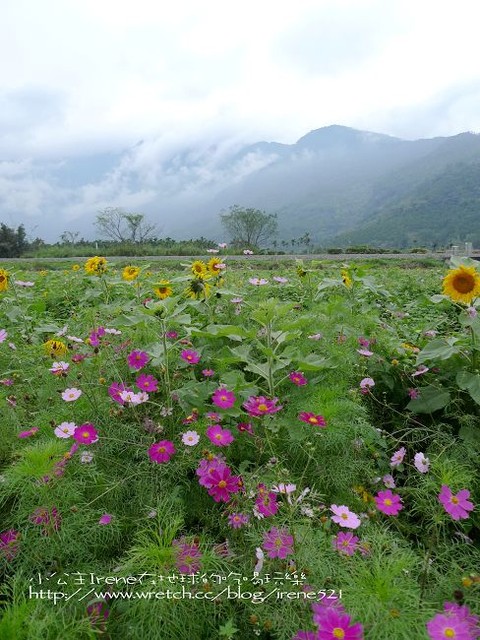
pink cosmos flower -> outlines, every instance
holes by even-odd
[[[170,459],[176,452],[174,445],[171,441],[165,440],[160,441],[160,442],[152,444],[148,450],[148,454],[151,461],[158,463],[167,463]]]
[[[302,372],[297,371],[293,371],[288,376],[291,382],[295,384],[297,386],[303,386],[307,385],[308,381],[305,377]]]
[[[200,360],[200,354],[197,352],[193,350],[189,349],[186,349],[181,352],[180,357],[186,362],[190,364],[197,364]]]
[[[478,314],[478,312],[476,308],[474,307],[468,307],[466,310],[470,318],[476,318]]]
[[[365,348],[363,349],[357,349],[357,352],[361,355],[365,356],[366,357],[371,357],[373,354],[373,352]]]
[[[69,388],[64,391],[61,395],[64,401],[68,402],[72,402],[77,400],[82,394],[82,390],[75,388]]]
[[[424,374],[425,373],[429,371],[429,368],[424,365],[420,365],[414,373],[412,373],[412,377],[416,377]]]
[[[244,255],[253,255],[253,251],[252,251],[248,249],[244,249],[243,252]]]
[[[352,556],[357,548],[357,543],[359,542],[359,538],[350,532],[339,532],[332,542],[335,549],[339,551],[339,552],[348,556]]]
[[[328,607],[319,622],[319,627],[317,633],[317,640],[333,640],[340,638],[343,640],[363,640],[363,626],[359,623],[351,624],[351,617],[344,612],[334,607]]]
[[[105,513],[100,518],[98,522],[99,525],[107,525],[111,523],[113,516],[109,514]]]
[[[139,350],[133,350],[127,357],[127,361],[130,368],[137,370],[141,370],[149,361],[149,357],[147,353]]]
[[[217,456],[210,459],[202,459],[199,464],[198,468],[196,469],[196,473],[199,477],[199,484],[208,488],[212,485],[212,481],[211,477],[213,472],[227,467],[226,466],[224,460]]]
[[[8,334],[6,330],[5,329],[1,329],[0,332],[0,343],[4,342],[8,336]]]
[[[10,378],[0,379],[0,384],[2,384],[6,386],[11,386],[14,384],[14,380]]]
[[[218,247],[221,249],[225,249],[227,247],[227,243],[221,242],[223,243],[218,243]]]
[[[279,398],[268,399],[263,396],[256,397],[251,395],[243,405],[242,405],[249,415],[255,417],[260,417],[269,414],[273,414],[281,410],[284,406],[276,406]]]
[[[230,391],[223,387],[221,387],[215,391],[212,396],[212,402],[220,408],[227,409],[233,407],[236,400],[234,393]]]
[[[470,497],[470,492],[466,489],[461,490],[454,496],[451,489],[448,485],[442,485],[440,494],[438,495],[438,499],[443,506],[445,510],[454,520],[467,519],[469,516],[469,512],[474,509],[474,504],[467,499]]]
[[[358,338],[358,342],[361,347],[367,349],[368,349],[370,345],[370,341],[369,339],[362,336]]]
[[[142,391],[149,392],[156,392],[158,389],[158,381],[155,377],[151,375],[147,375],[142,373],[137,377],[136,382],[137,387]]]
[[[437,331],[435,330],[426,330],[424,333],[425,336],[429,338],[433,338],[437,335]]]
[[[261,278],[250,278],[249,281],[250,284],[257,286],[262,286],[268,284],[268,280]]]
[[[93,457],[94,457],[92,453],[88,451],[83,451],[80,457],[80,461],[82,464],[86,464],[90,463],[93,459]]]
[[[374,380],[369,377],[365,377],[367,378],[363,378],[360,382],[360,385],[361,393],[365,395],[369,393],[369,391],[375,384]]]
[[[302,412],[298,415],[298,419],[308,424],[315,426],[322,427],[326,427],[326,420],[322,415],[318,415],[311,412]]]
[[[269,531],[264,533],[263,540],[263,547],[267,553],[267,556],[272,559],[276,558],[285,559],[289,555],[293,555],[293,549],[294,539],[285,528],[281,529],[274,527],[272,527]]]
[[[15,280],[14,283],[16,286],[23,287],[30,287],[34,286],[35,283],[31,281],[27,281]]]
[[[248,524],[250,518],[248,514],[240,513],[231,513],[228,517],[228,522],[230,527],[234,529],[238,529]]]
[[[94,443],[98,441],[98,433],[95,428],[91,423],[86,423],[76,427],[72,437],[79,443],[88,445]]]
[[[284,284],[288,282],[288,279],[284,277],[278,276],[273,276],[273,278],[272,279],[280,284]]]
[[[261,492],[258,496],[256,500],[255,505],[257,510],[262,516],[267,517],[274,515],[278,512],[279,508],[277,501],[277,497],[276,493],[272,492]]]
[[[465,622],[468,626],[469,634],[470,632],[469,638],[476,638],[480,637],[480,618],[471,612],[468,606],[450,602],[444,602],[444,614],[451,619],[456,618],[457,620]],[[460,635],[458,635],[459,639]]]
[[[308,338],[309,339],[317,341],[322,339],[323,338],[323,334],[321,332],[307,336]]]
[[[390,460],[390,465],[392,468],[398,466],[403,462],[405,454],[406,454],[406,449],[405,447],[401,447],[400,449],[395,452],[392,456]]]
[[[188,431],[182,434],[182,442],[187,446],[194,446],[199,443],[200,438],[199,434],[195,431]]]
[[[57,437],[62,438],[67,438],[72,437],[77,427],[76,423],[70,422],[63,422],[55,428],[54,433]]]
[[[178,337],[178,333],[175,331],[167,331],[165,334],[165,336],[169,339],[177,339]]]
[[[210,441],[216,446],[225,447],[230,445],[234,440],[233,436],[230,430],[224,429],[220,425],[211,425],[206,429],[206,434]]]
[[[390,489],[395,488],[395,482],[393,477],[391,474],[387,474],[382,477],[382,480],[385,486],[386,487]]]
[[[361,521],[357,514],[349,510],[347,506],[343,505],[339,506],[332,504],[330,509],[335,515],[331,517],[332,521],[338,524],[343,527],[347,528],[356,529],[361,525]]]
[[[34,435],[39,431],[39,427],[32,427],[32,428],[22,431],[18,433],[18,438],[22,438],[22,439],[30,437]]]
[[[59,376],[64,375],[68,372],[70,365],[67,363],[63,361],[58,361],[60,362],[54,362],[49,370],[50,371],[55,375]]]
[[[0,533],[0,557],[3,555],[8,562],[12,561],[18,553],[19,550],[20,534],[19,532],[13,529],[9,529]]]
[[[422,452],[420,452],[415,454],[414,459],[414,465],[417,470],[421,473],[427,473],[429,470],[430,466],[430,462],[428,458],[426,458]]]
[[[377,507],[380,511],[387,515],[397,515],[403,508],[402,500],[400,496],[396,494],[392,493],[393,492],[389,489],[385,491],[380,491],[374,499]]]
[[[420,393],[418,390],[418,389],[413,388],[409,388],[408,390],[408,394],[411,399],[418,399],[420,395]]]
[[[207,253],[216,254],[219,252],[219,249],[215,249],[211,248],[212,249],[207,249],[206,251]]]
[[[228,502],[230,499],[230,494],[238,492],[240,489],[240,478],[237,476],[232,476],[231,471],[226,465],[216,467],[209,475],[210,486],[208,488],[209,495],[212,496],[215,502]]]
[[[202,375],[207,378],[209,377],[213,377],[215,375],[215,371],[212,369],[205,369],[203,370],[202,371]]]

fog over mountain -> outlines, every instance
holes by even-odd
[[[480,136],[470,133],[412,141],[336,125],[313,130],[292,144],[261,142],[245,146],[237,138],[206,140],[201,138],[171,143],[167,136],[142,140],[127,149],[75,157],[32,160],[0,158],[0,219],[13,226],[23,222],[30,236],[39,236],[51,242],[57,241],[63,230],[77,231],[87,239],[99,236],[93,224],[98,210],[113,205],[144,214],[158,225],[159,235],[180,238],[204,236],[219,240],[225,239],[218,214],[233,204],[256,207],[279,215],[279,239],[297,237],[308,231],[315,245],[372,241],[386,245],[418,244],[480,239]]]

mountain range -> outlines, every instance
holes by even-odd
[[[130,149],[85,157],[32,162],[10,178],[11,183],[22,180],[28,191],[31,173],[43,187],[37,209],[28,217],[7,198],[9,183],[0,175],[0,210],[29,226],[34,220],[38,227],[37,235],[54,223],[59,235],[66,228],[89,238],[96,236],[93,224],[97,211],[107,206],[118,206],[130,211],[140,212],[158,223],[159,235],[181,238],[203,236],[224,241],[219,215],[233,204],[258,208],[278,215],[278,241],[299,237],[308,232],[314,246],[345,246],[353,244],[368,244],[387,247],[422,246],[443,246],[468,241],[480,246],[480,135],[468,132],[449,137],[409,140],[337,125],[332,125],[312,131],[293,144],[261,142],[246,146],[220,141],[213,143],[189,142],[166,148],[161,139],[141,141]],[[59,225],[59,211],[65,212],[62,229]]]

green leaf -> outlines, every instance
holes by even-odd
[[[232,638],[239,630],[240,629],[236,628],[232,619],[229,619],[224,625],[220,626],[219,631],[219,635],[222,637],[228,638]]]
[[[456,381],[458,385],[461,389],[466,390],[474,401],[478,404],[480,404],[480,375],[476,374],[466,371],[460,371],[456,377]]]
[[[305,357],[296,359],[296,364],[298,368],[304,371],[312,371],[330,368],[335,368],[331,360],[327,358],[317,356],[314,354],[310,354]]]
[[[459,433],[459,437],[476,449],[480,449],[480,428],[475,426],[471,424],[466,424],[460,427]]]
[[[412,399],[408,404],[406,408],[414,413],[432,413],[445,407],[450,401],[450,393],[442,389],[439,389],[431,385],[420,388],[420,396],[416,399]]]
[[[417,355],[417,364],[419,364],[430,361],[441,360],[446,360],[460,352],[460,347],[454,345],[458,342],[458,338],[453,337],[447,339],[439,338],[435,339],[428,343],[426,347]]]

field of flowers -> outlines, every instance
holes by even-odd
[[[9,264],[0,269],[0,640],[79,640],[102,637],[114,640],[194,640],[213,639],[314,640],[464,640],[480,638],[480,481],[479,476],[480,428],[480,276],[473,261],[458,259],[449,266],[382,263],[339,265],[327,262],[256,262],[253,255],[240,265],[217,256],[181,265],[123,263],[95,256],[85,263],[41,270]]]

